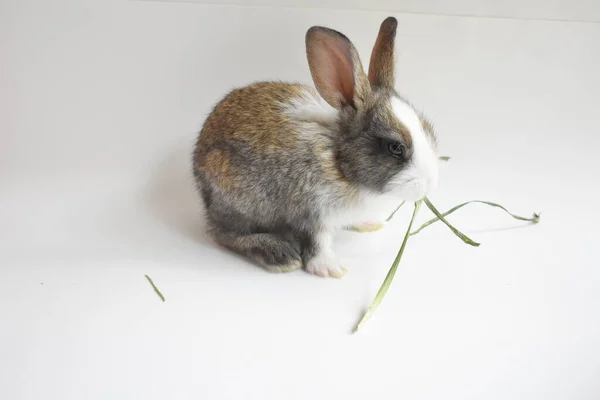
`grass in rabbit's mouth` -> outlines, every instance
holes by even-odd
[[[496,203],[478,200],[469,201],[456,206],[443,213],[439,212],[429,199],[426,197],[415,203],[412,217],[400,248],[381,286],[371,304],[354,329],[353,332],[360,330],[371,317],[383,299],[389,288],[394,277],[406,247],[409,237],[413,236],[417,234],[427,227],[438,221],[442,221],[451,231],[465,243],[478,248],[479,244],[461,232],[446,220],[447,216],[469,204],[482,204],[501,209],[513,218],[517,220],[529,222],[536,224],[540,221],[540,214],[535,213],[529,218],[516,215],[511,213],[504,207]],[[420,227],[412,231],[413,222],[423,202],[433,213],[435,217],[423,223]],[[388,217],[387,221],[391,220],[394,215],[404,203],[404,202]],[[449,157],[439,158],[446,161],[450,158]]]

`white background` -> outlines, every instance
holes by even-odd
[[[390,2],[288,1],[283,9],[273,1],[249,1],[243,6],[168,2],[3,0],[0,4],[0,387],[2,399],[477,399],[600,399],[600,326],[599,187],[600,6],[594,1],[510,2],[499,8],[492,2]],[[442,167],[441,188],[431,197],[442,210],[474,197],[500,202],[517,214],[544,213],[540,225],[527,227],[496,210],[477,205],[456,214],[451,220],[483,245],[476,249],[466,246],[439,224],[412,238],[392,287],[377,313],[358,335],[349,333],[381,283],[398,248],[410,213],[409,206],[383,230],[372,234],[341,233],[334,244],[350,273],[342,280],[316,278],[301,271],[273,276],[214,246],[203,232],[202,210],[190,176],[190,155],[195,137],[212,105],[231,87],[266,78],[310,82],[303,46],[305,32],[311,25],[325,25],[347,33],[367,61],[380,23],[394,9],[412,13],[394,13],[398,20],[398,89],[435,121],[443,154],[454,158]],[[168,300],[162,304],[143,276],[150,275]],[[425,208],[419,220],[430,217]]]

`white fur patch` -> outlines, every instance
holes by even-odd
[[[425,196],[437,186],[438,174],[438,159],[433,145],[430,138],[424,130],[421,120],[413,108],[407,103],[396,97],[392,97],[391,102],[392,110],[401,123],[408,128],[411,136],[414,149],[410,165],[401,172],[392,180],[391,185],[392,191],[404,200],[413,201],[419,200]]]
[[[330,129],[335,128],[338,117],[338,111],[327,103],[313,88],[306,87],[302,94],[285,104],[283,106],[284,113],[292,117],[299,122],[315,123]]]
[[[398,205],[399,203],[398,199],[390,196],[362,191],[359,196],[358,203],[338,208],[334,211],[328,214],[324,219],[324,223],[328,226],[338,229],[365,223],[384,223],[385,220]]]
[[[312,274],[324,277],[330,277],[341,278],[345,274],[339,260],[335,255],[332,249],[332,240],[333,230],[329,229],[325,229],[316,235],[317,255],[307,262],[306,269],[307,271]]]

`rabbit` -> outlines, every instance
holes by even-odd
[[[193,171],[196,183],[205,207],[207,230],[216,243],[273,272],[286,272],[304,267],[307,272],[320,276],[340,278],[347,272],[332,249],[332,238],[336,230],[352,226],[357,230],[374,230],[382,224],[362,220],[366,211],[381,208],[383,196],[392,196],[400,201],[418,201],[436,187],[438,178],[437,142],[431,123],[396,92],[394,49],[397,20],[389,16],[381,25],[372,53],[367,76],[364,71],[356,49],[347,37],[335,30],[318,26],[310,27],[305,36],[308,65],[316,88],[294,83],[261,82],[231,91],[214,108],[205,121],[197,140],[193,155]]]

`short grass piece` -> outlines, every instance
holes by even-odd
[[[154,283],[152,279],[147,275],[145,275],[146,278],[153,288],[155,292],[160,298],[163,301],[161,302],[165,302],[165,299],[163,295]]]

